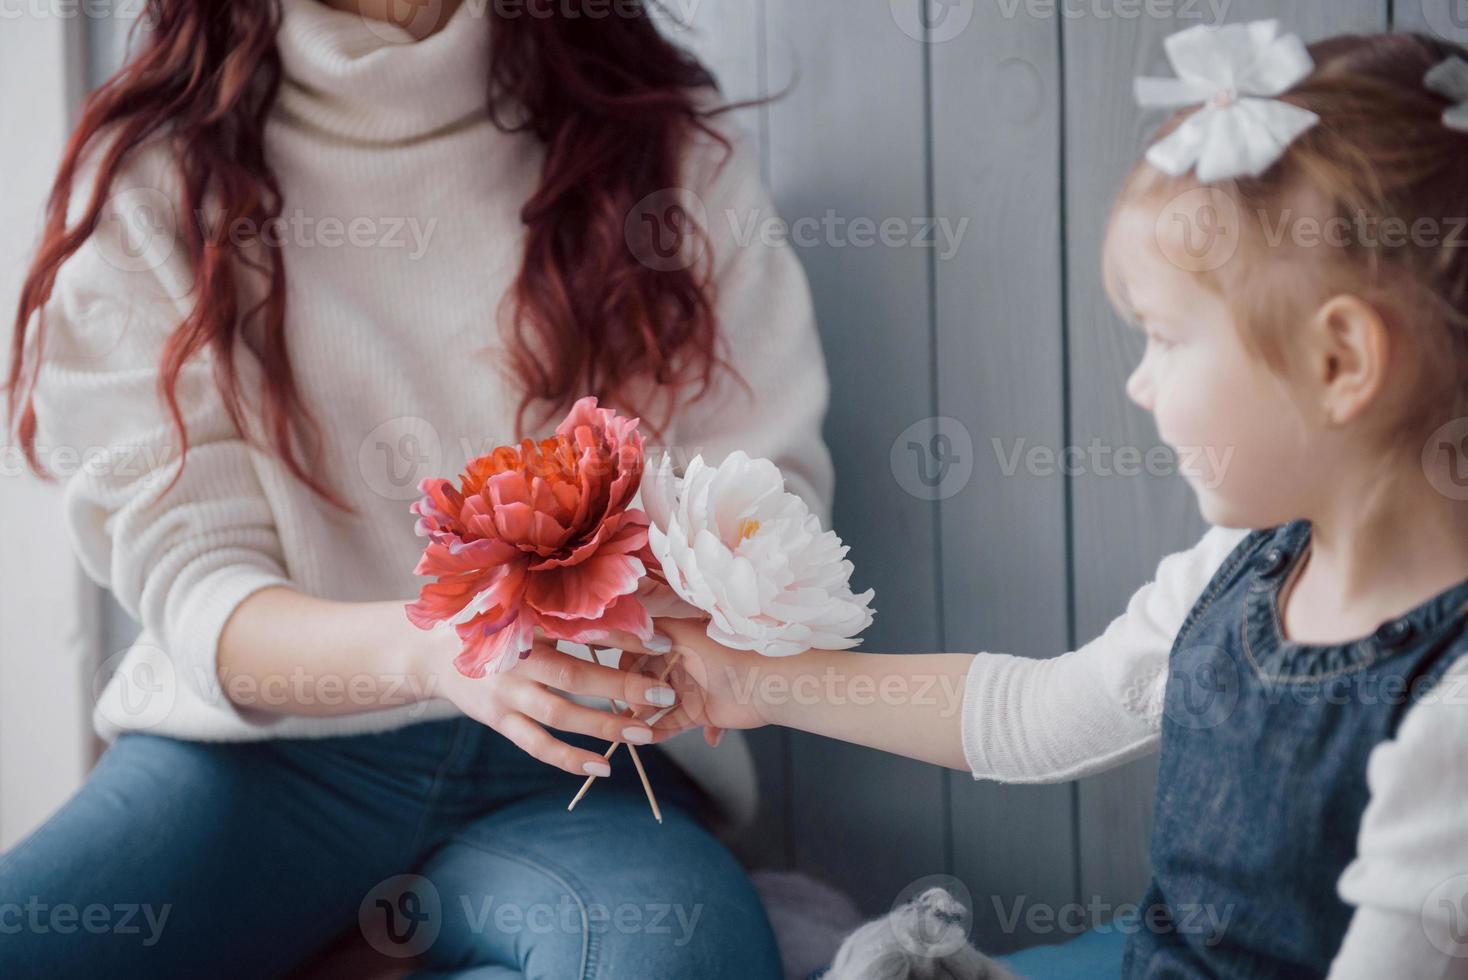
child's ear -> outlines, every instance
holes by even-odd
[[[1343,425],[1358,417],[1375,401],[1385,384],[1391,351],[1389,334],[1384,320],[1372,305],[1353,295],[1343,294],[1328,299],[1310,319],[1305,339],[1305,365],[1310,385],[1316,390],[1318,406],[1325,423],[1336,426]]]

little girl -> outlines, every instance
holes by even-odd
[[[659,621],[687,665],[682,706],[663,724],[739,728],[779,723],[1014,783],[1070,781],[1160,751],[1151,849],[1152,879],[1121,965],[1125,977],[1396,978],[1468,975],[1468,592],[1468,491],[1456,470],[1468,437],[1468,232],[1468,80],[1468,50],[1410,33],[1340,37],[1308,47],[1268,22],[1185,31],[1167,42],[1181,80],[1139,80],[1143,103],[1185,105],[1125,180],[1106,235],[1104,269],[1112,301],[1146,336],[1145,355],[1126,385],[1129,397],[1155,417],[1162,440],[1194,459],[1223,460],[1213,471],[1186,474],[1211,529],[1193,549],[1169,556],[1098,639],[1053,660],[989,654],[892,655],[813,651],[782,659],[752,657],[712,643],[693,622]],[[811,704],[783,695],[833,671],[875,679],[874,690],[963,690],[961,709],[939,697]]]

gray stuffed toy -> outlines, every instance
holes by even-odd
[[[967,940],[967,908],[941,887],[934,887],[882,918],[867,923],[845,939],[823,980],[996,980],[1019,980],[1012,972],[978,951]]]

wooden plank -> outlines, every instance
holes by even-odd
[[[964,485],[950,485],[940,503],[944,647],[1050,657],[1068,650],[1064,477],[1011,464],[1034,446],[1057,452],[1064,440],[1064,377],[1060,197],[1059,27],[1053,19],[1004,16],[999,4],[981,4],[963,31],[932,46],[933,208],[939,219],[970,222],[956,255],[935,254],[939,407],[967,436],[972,473]],[[974,939],[985,951],[996,952],[1067,938],[1050,930],[1034,932],[1010,910],[1060,906],[1075,899],[1074,786],[1004,786],[952,771],[950,780],[953,874],[966,883],[975,901]]]
[[[1141,351],[1107,304],[1100,277],[1100,251],[1105,219],[1116,186],[1161,118],[1136,109],[1130,95],[1131,78],[1138,74],[1170,74],[1161,45],[1166,35],[1199,22],[1197,18],[1108,18],[1065,18],[1067,241],[1069,274],[1069,356],[1071,379],[1071,444],[1088,450],[1094,439],[1105,451],[1134,446],[1143,453],[1160,444],[1150,418],[1127,400],[1123,386]],[[1072,480],[1075,619],[1081,642],[1097,634],[1122,608],[1133,590],[1151,577],[1161,556],[1195,543],[1204,529],[1194,498],[1181,479],[1168,476],[1109,477],[1097,471]],[[1081,861],[1081,899],[1113,903],[1137,900],[1148,879],[1147,845],[1155,780],[1155,760],[1144,760],[1080,783],[1078,809]],[[1235,0],[1226,7],[1229,23],[1278,16],[1286,28],[1312,40],[1338,33],[1380,31],[1387,25],[1385,0],[1302,0],[1283,9],[1268,0]]]
[[[99,591],[56,530],[64,523],[61,490],[57,483],[44,483],[29,474],[18,448],[6,438],[0,448],[4,479],[0,481],[0,539],[7,543],[0,565],[0,852],[34,830],[80,786],[94,759],[91,719],[93,673],[100,659]],[[0,202],[0,306],[12,317],[41,230],[43,207],[81,96],[83,81],[83,40],[78,18],[12,17],[0,34],[0,128],[0,182],[7,190]],[[67,460],[38,446],[42,463],[64,472]],[[9,344],[0,355],[0,371],[8,365]],[[49,447],[84,454],[86,447]]]
[[[711,3],[700,0],[668,0],[660,18],[665,35],[694,53],[716,76],[724,99],[734,103],[762,98],[766,91],[763,32],[764,0],[745,0],[739,3]],[[759,809],[753,822],[733,843],[736,853],[748,867],[788,867],[791,860],[789,805],[790,736],[787,730],[769,727],[744,734],[760,779]],[[735,118],[759,145],[762,170],[768,175],[768,155],[764,140],[766,107],[759,106],[738,110]]]
[[[766,37],[770,88],[777,91],[798,74],[796,88],[769,109],[771,179],[781,214],[788,220],[814,220],[813,244],[796,246],[812,285],[833,385],[832,407],[826,430],[838,472],[834,525],[851,545],[858,587],[875,587],[878,616],[864,646],[881,651],[937,649],[934,505],[903,492],[891,470],[888,453],[894,439],[914,422],[932,415],[930,309],[924,251],[914,247],[863,246],[846,222],[917,218],[926,212],[923,51],[921,45],[896,28],[888,4],[852,4],[839,0],[803,0],[768,5]],[[799,866],[847,890],[870,912],[884,910],[914,879],[944,870],[944,774],[940,769],[814,737],[792,737],[795,859]]]

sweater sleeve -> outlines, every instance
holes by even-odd
[[[1468,772],[1463,765],[1468,749],[1468,656],[1461,656],[1435,688],[1427,692],[1406,712],[1395,738],[1375,746],[1366,765],[1370,797],[1358,835],[1357,854],[1339,879],[1338,894],[1357,909],[1329,975],[1330,980],[1360,980],[1389,976],[1434,978],[1468,976],[1468,824]]]
[[[1004,654],[980,653],[967,674],[961,718],[964,753],[974,777],[1014,783],[1060,782],[1099,772],[1155,750],[1158,741],[1168,660],[1175,635],[1219,567],[1248,531],[1212,527],[1194,548],[1162,558],[1154,580],[1140,588],[1104,633],[1077,650],[1049,659],[1034,659]]]
[[[167,339],[185,317],[192,277],[175,230],[177,187],[171,163],[144,148],[117,176],[94,234],[60,267],[51,295],[33,319],[32,330],[42,325],[41,363],[34,388],[39,462],[61,482],[65,530],[86,574],[114,593],[120,605],[150,633],[182,678],[208,700],[220,699],[215,664],[219,636],[231,612],[250,594],[268,585],[289,584],[271,508],[251,462],[251,453],[218,397],[208,357],[196,357],[183,369],[175,391],[191,441],[181,477],[165,495],[159,493],[181,468],[175,427],[158,389],[160,359]],[[90,181],[78,179],[73,206],[90,196]]]
[[[717,317],[727,359],[740,378],[720,369],[703,397],[685,404],[678,414],[674,436],[682,465],[697,453],[715,464],[735,449],[774,461],[785,477],[787,489],[803,498],[829,529],[834,485],[833,462],[822,433],[830,385],[807,280],[791,246],[759,231],[776,213],[762,180],[752,140],[732,124],[722,130],[733,146],[726,159],[723,147],[699,139],[688,177],[703,213],[712,255]]]

